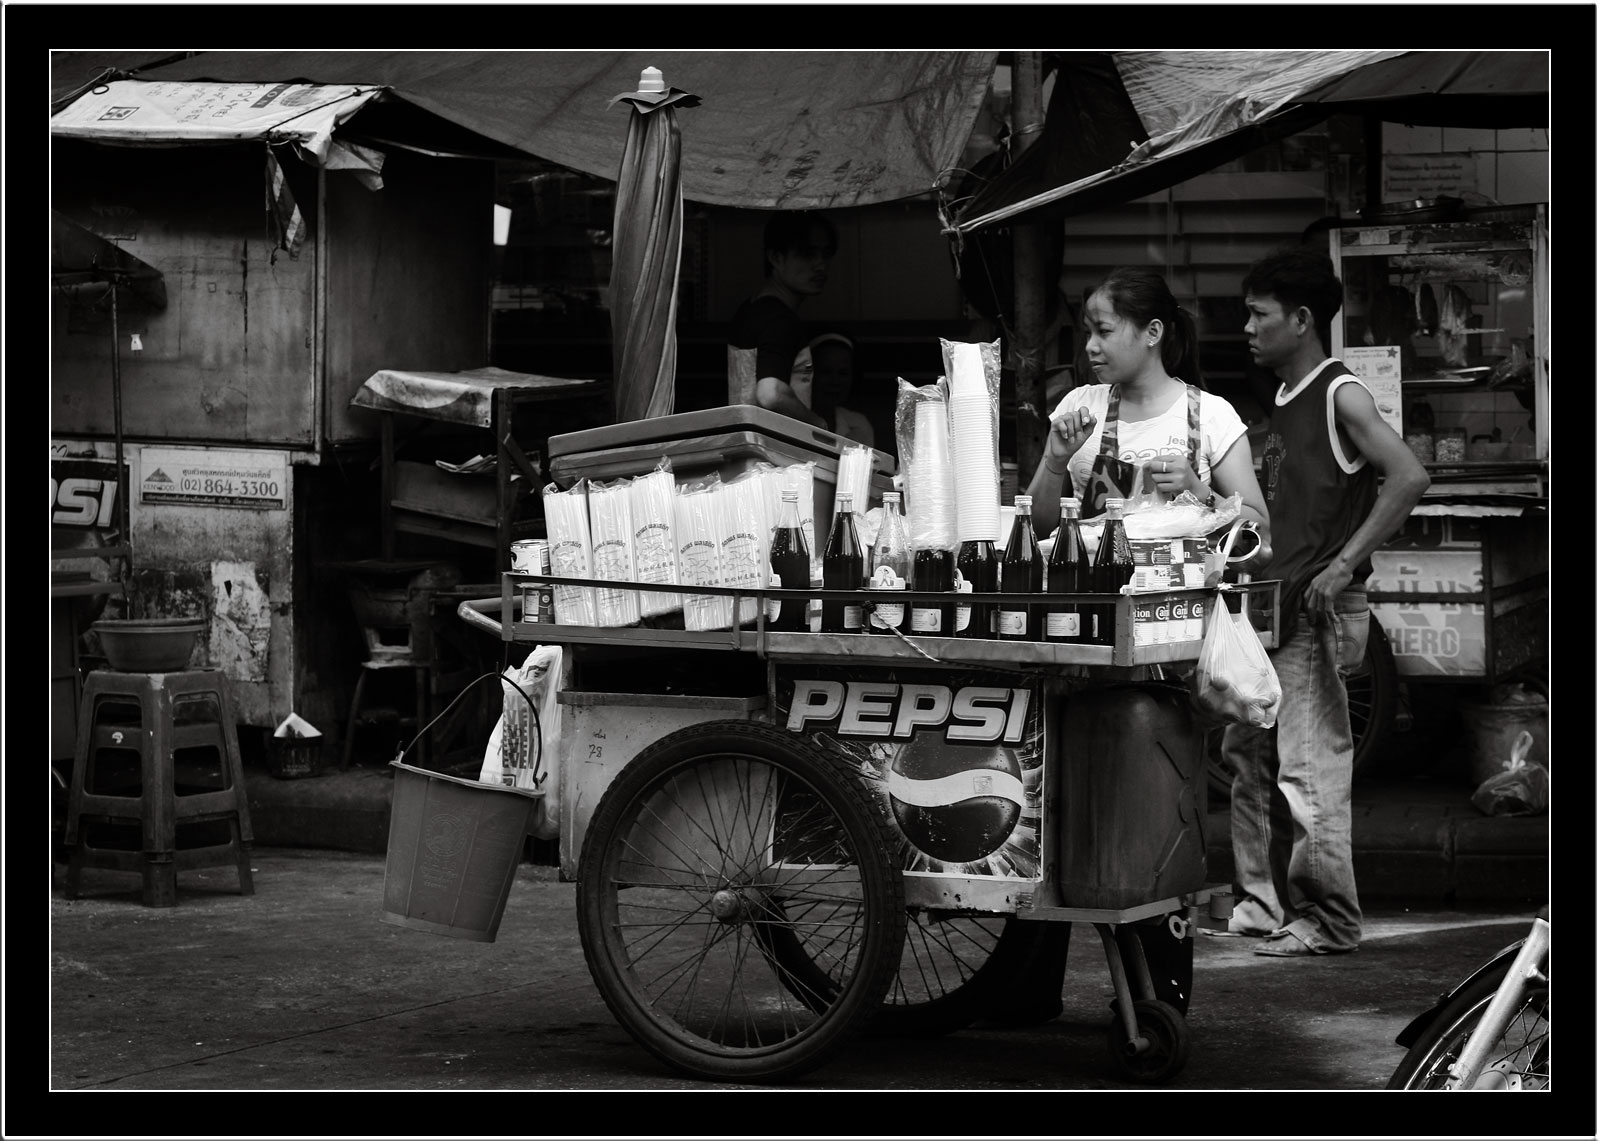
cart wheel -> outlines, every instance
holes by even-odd
[[[880,1004],[892,978],[905,927],[904,887],[892,861],[893,838],[858,777],[843,761],[800,739],[760,723],[726,722],[695,726],[669,735],[644,750],[620,772],[598,804],[581,851],[577,890],[579,932],[591,975],[612,1013],[639,1043],[666,1064],[691,1075],[720,1081],[790,1078],[825,1062]],[[796,963],[825,975],[825,987]]]
[[[1016,923],[1007,915],[910,908],[899,967],[883,1003],[865,1027],[867,1033],[880,1036],[918,1037],[942,1035],[970,1026],[992,1007],[999,985],[1010,978],[1038,937],[1038,927]],[[767,926],[758,934],[775,960],[784,970],[783,978],[791,993],[814,1011],[832,999],[840,984],[829,974],[839,959],[829,940],[820,939],[804,946],[786,926]],[[826,927],[832,916],[817,914],[814,908],[799,915],[791,905],[788,917]]]
[[[1144,1051],[1135,1053],[1125,1034],[1120,1017],[1114,1017],[1108,1027],[1108,1044],[1117,1068],[1125,1078],[1142,1083],[1161,1083],[1175,1076],[1186,1064],[1190,1043],[1186,1022],[1173,1006],[1156,999],[1134,1000],[1133,1006],[1139,1034],[1149,1043]]]
[[[1392,650],[1380,620],[1373,614],[1369,620],[1369,635],[1362,665],[1345,678],[1353,744],[1352,772],[1358,778],[1368,771],[1376,771],[1373,761],[1391,733],[1397,705],[1398,679]],[[1206,733],[1208,789],[1220,803],[1231,799],[1233,771],[1221,749],[1223,728],[1211,728]]]

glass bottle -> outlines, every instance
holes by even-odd
[[[1074,594],[1091,592],[1092,563],[1082,535],[1079,502],[1075,497],[1061,497],[1060,502],[1060,527],[1046,567],[1046,594]],[[1094,631],[1092,621],[1085,621],[1085,611],[1092,613],[1092,608],[1074,603],[1052,603],[1044,605],[1042,640],[1055,643],[1081,643],[1089,640]]]
[[[871,551],[870,569],[865,586],[872,594],[873,608],[865,624],[865,633],[886,634],[893,630],[907,632],[908,610],[903,596],[894,601],[883,601],[885,597],[892,598],[909,589],[912,576],[912,555],[905,519],[901,512],[899,493],[890,491],[883,494],[883,519]]]
[[[836,495],[834,520],[823,554],[823,588],[829,590],[860,591],[863,586],[865,555],[854,521],[852,493],[842,492]],[[859,599],[853,601],[825,599],[822,605],[821,631],[831,633],[860,633],[862,629],[862,608]]]
[[[1014,498],[1015,515],[1006,548],[1000,562],[999,580],[1001,593],[1040,594],[1043,586],[1044,563],[1034,536],[1031,512],[1031,495],[1019,495]],[[997,605],[995,637],[1001,640],[1037,640],[1037,608],[1032,604],[1016,602],[1001,602]]]
[[[939,592],[954,592],[955,552],[940,547],[925,547],[914,550],[912,583],[914,591]],[[912,600],[909,633],[915,635],[945,637],[952,633],[955,606],[953,596],[949,601],[928,599]]]
[[[810,555],[798,509],[798,489],[785,487],[780,493],[781,500],[780,517],[773,530],[770,547],[771,568],[780,588],[805,590],[810,586]],[[778,631],[807,631],[807,599],[783,599],[778,604],[777,614],[768,625]]]
[[[1092,576],[1094,592],[1116,595],[1132,578],[1134,571],[1133,556],[1127,539],[1123,517],[1124,499],[1112,497],[1105,501],[1106,517],[1095,558]],[[1093,632],[1093,642],[1110,646],[1114,641],[1116,603],[1096,604],[1094,612],[1098,626]]]
[[[992,542],[985,540],[970,540],[962,543],[956,557],[955,565],[962,587],[954,610],[954,633],[958,636],[988,639],[993,636],[994,616],[992,604],[964,601],[968,591],[993,593],[998,587],[998,559]]]

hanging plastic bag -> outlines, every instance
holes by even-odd
[[[508,667],[502,674],[503,711],[490,735],[478,779],[483,783],[544,791],[530,826],[530,834],[543,841],[557,838],[559,827],[560,707],[557,700],[563,669],[562,646],[535,645],[520,667]]]
[[[1282,689],[1273,665],[1244,614],[1235,615],[1228,609],[1225,594],[1218,592],[1189,685],[1193,703],[1202,713],[1219,720],[1266,728],[1274,727]]]

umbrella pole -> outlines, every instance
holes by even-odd
[[[117,515],[119,531],[118,545],[128,547],[129,554],[119,561],[117,576],[124,586],[124,597],[129,601],[129,617],[137,617],[132,611],[133,601],[127,591],[126,570],[131,559],[131,537],[129,533],[128,487],[123,483],[124,453],[118,317],[117,276],[114,272],[110,277],[112,389],[114,424],[114,469],[117,486]]]

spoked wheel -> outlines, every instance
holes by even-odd
[[[1392,650],[1379,619],[1374,615],[1369,618],[1368,640],[1362,665],[1345,677],[1353,745],[1352,773],[1358,777],[1371,768],[1379,750],[1388,738],[1395,718],[1398,689],[1398,678]],[[1207,731],[1207,780],[1210,791],[1222,801],[1231,797],[1233,771],[1221,748],[1223,729],[1213,728]]]
[[[1120,1017],[1114,1017],[1108,1027],[1108,1045],[1119,1072],[1130,1080],[1142,1083],[1164,1082],[1177,1074],[1186,1063],[1191,1046],[1186,1021],[1174,1007],[1158,999],[1137,999],[1133,1005],[1139,1036],[1145,1040],[1145,1048],[1140,1050],[1127,1039]]]
[[[965,1028],[993,1009],[1002,985],[1010,981],[1039,935],[1039,925],[1020,924],[1007,915],[919,908],[910,910],[899,966],[881,1006],[867,1022],[865,1032],[876,1036],[921,1037],[937,1036]],[[841,959],[824,939],[803,944],[784,926],[766,926],[761,935],[795,997],[813,1009],[831,1000],[839,986],[832,974]]]
[[[708,1079],[767,1080],[793,1077],[825,1062],[881,1003],[892,978],[906,927],[903,887],[891,861],[892,839],[866,790],[848,766],[814,746],[764,724],[729,722],[696,726],[667,736],[641,752],[616,778],[596,808],[581,851],[577,893],[580,936],[592,977],[612,1013],[644,1048],[679,1071]]]
[[[1505,974],[1502,970],[1474,981],[1449,1003],[1408,1052],[1386,1087],[1393,1090],[1440,1091],[1454,1088],[1451,1068],[1474,1029],[1478,1026]],[[1524,991],[1504,1030],[1493,1044],[1473,1089],[1509,1092],[1546,1091],[1549,1087],[1549,1006],[1547,985],[1531,985]]]

